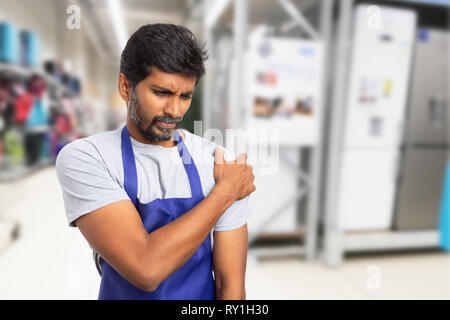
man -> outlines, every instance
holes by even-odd
[[[195,36],[185,27],[168,24],[144,25],[132,35],[122,53],[118,85],[119,93],[126,103],[128,111],[126,125],[117,130],[104,132],[72,142],[63,148],[57,157],[56,170],[62,188],[69,224],[78,228],[94,250],[104,259],[99,299],[245,299],[245,278],[247,246],[248,195],[255,190],[252,168],[246,164],[246,154],[241,154],[233,161],[225,162],[224,150],[212,143],[177,127],[190,105],[191,98],[196,85],[205,72],[203,63],[207,53],[197,46]],[[212,247],[210,236],[212,229],[214,242]]]

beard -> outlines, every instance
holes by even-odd
[[[153,118],[149,125],[145,127],[145,123],[147,123],[150,121],[146,121],[142,108],[138,101],[134,86],[131,91],[131,96],[129,108],[130,112],[130,117],[135,124],[142,135],[151,140],[156,142],[169,141],[172,137],[173,131],[178,128],[179,124],[181,123],[182,117],[177,117],[175,118],[168,115],[156,116]],[[163,128],[156,125],[156,124],[159,121],[172,124],[173,123],[177,124],[172,128]]]

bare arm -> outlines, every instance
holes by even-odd
[[[220,232],[214,232],[213,264],[215,279],[216,295],[216,299],[221,300],[246,300],[245,283],[246,261],[247,257],[248,237],[247,224],[235,230]]]
[[[120,201],[91,212],[77,219],[75,223],[91,246],[95,250],[116,270],[126,279],[137,287],[147,291],[154,291],[162,281],[187,262],[206,238],[222,214],[235,200],[242,199],[255,190],[253,183],[254,178],[251,167],[237,161],[230,163],[225,163],[221,149],[216,155],[215,173],[216,185],[208,196],[196,206],[180,217],[160,228],[150,233],[145,230],[138,212],[129,200]]]

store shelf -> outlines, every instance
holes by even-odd
[[[246,0],[248,4],[249,8],[252,8],[248,12],[247,22],[249,27],[263,24],[276,26],[281,23],[286,22],[287,16],[285,12],[277,8],[279,5],[278,1],[270,0]],[[233,1],[229,0],[213,0],[208,12],[205,23],[209,28],[219,21],[231,28],[234,22],[235,16],[235,12],[233,6]],[[318,4],[321,0],[290,0],[291,3],[300,10],[306,10]]]
[[[271,30],[278,30],[278,32],[269,31],[266,35],[304,39],[314,38],[305,29],[312,26],[319,35],[324,46],[324,55],[328,54],[330,46],[334,0],[295,0],[283,1],[261,0],[244,0],[240,1],[222,0],[213,0],[206,3],[207,14],[204,23],[204,34],[210,55],[210,68],[205,78],[205,88],[203,94],[203,105],[212,107],[203,109],[203,119],[206,130],[212,127],[224,130],[228,127],[244,127],[241,116],[246,114],[247,107],[245,102],[245,91],[243,70],[245,65],[245,56],[248,38],[254,27],[262,27],[269,26]],[[302,148],[310,148],[309,168],[307,173],[300,165],[293,167],[293,177],[298,177],[297,185],[302,186],[293,191],[294,196],[269,213],[261,220],[261,224],[258,229],[249,233],[249,250],[258,255],[287,255],[298,254],[304,256],[308,262],[316,258],[317,230],[318,220],[322,157],[322,149],[318,143],[313,144],[296,141],[295,145],[290,143],[287,147],[297,151]],[[305,208],[305,226],[302,238],[304,245],[292,245],[292,243],[261,248],[253,245],[256,240],[266,237],[269,227],[282,213],[285,206],[296,205],[305,195],[309,196]],[[232,45],[233,62],[237,75],[227,75],[227,68],[212,64],[223,59],[232,62],[221,54],[221,46],[225,43]],[[228,121],[217,121],[223,113],[218,101],[225,81],[232,78],[226,90],[233,91],[233,98],[222,98],[223,105],[227,110]],[[248,147],[259,146],[261,142],[248,140]],[[323,112],[319,114],[318,127],[324,124]],[[319,90],[325,94],[326,90],[326,82],[321,82]],[[296,29],[285,32],[283,26],[289,25]],[[323,70],[323,80],[328,69],[324,65]],[[276,238],[284,238],[289,235],[277,234]],[[305,19],[305,14],[313,19]],[[310,182],[306,187],[306,181]]]
[[[24,67],[16,64],[4,63],[0,63],[0,71],[7,72],[22,76],[30,76],[34,74],[38,74],[44,76],[43,71],[36,68],[28,67]]]
[[[301,256],[305,256],[307,252],[306,251],[306,246],[294,245],[288,246],[280,246],[256,248],[249,248],[248,253],[253,256],[257,258],[268,257],[276,257],[295,256],[299,255]]]
[[[45,79],[48,86],[52,86],[61,92],[70,95],[75,95],[72,91],[59,81],[60,80],[46,73],[42,69],[25,67],[16,64],[0,63],[0,72],[5,72],[10,73],[24,77],[28,77],[34,74],[39,75]]]
[[[50,87],[58,93],[53,97],[52,95],[48,95],[48,99],[52,100],[58,104],[63,94],[73,97],[79,95],[71,90],[55,77],[46,73],[43,69],[24,67],[16,64],[0,63],[0,73],[12,76],[17,76],[25,78],[31,77],[33,75],[38,75],[44,78],[48,87]],[[4,182],[18,180],[43,168],[53,164],[53,160],[51,156],[50,158],[42,159],[35,164],[27,167],[25,164],[7,165],[5,161],[0,168],[0,182]],[[28,134],[47,133],[52,131],[52,126],[48,124],[35,126],[21,126],[17,128],[23,133],[21,134]],[[2,156],[7,158],[7,154]]]
[[[439,245],[439,234],[437,230],[398,231],[386,230],[387,231],[355,232],[347,232],[344,234],[343,245],[343,249],[348,252],[353,251],[365,251],[388,250],[416,248],[437,248]]]

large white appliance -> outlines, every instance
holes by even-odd
[[[390,7],[361,4],[355,7],[354,33],[352,50],[350,75],[342,145],[341,167],[338,192],[338,227],[342,230],[362,230],[385,229],[391,228],[399,152],[402,135],[416,23],[416,14],[412,10]]]

